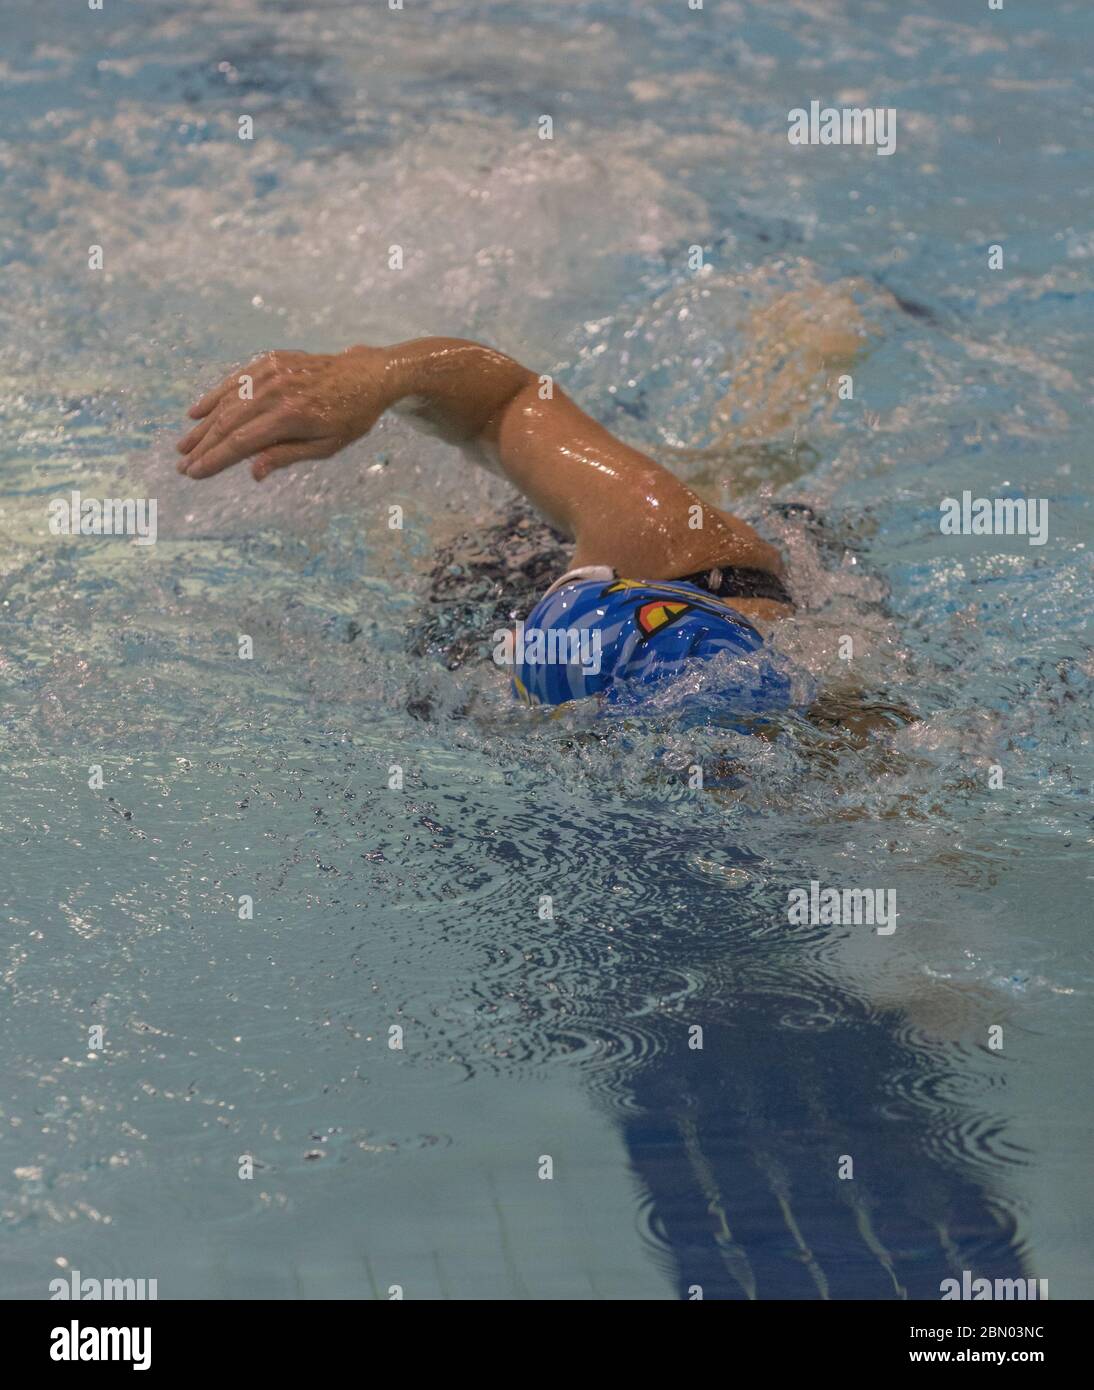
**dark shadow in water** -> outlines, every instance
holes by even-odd
[[[704,1298],[941,1299],[941,1282],[969,1270],[974,1276],[1023,1278],[1013,1214],[994,1198],[984,1177],[964,1176],[929,1148],[931,1110],[894,1097],[894,1078],[901,1077],[901,1088],[930,1089],[932,1062],[918,1057],[894,1034],[892,1021],[869,1016],[862,1004],[840,999],[841,1017],[822,1031],[786,1027],[777,996],[742,994],[730,1002],[707,998],[688,1003],[687,1022],[703,1028],[703,1051],[689,1051],[685,1026],[664,1031],[659,1049],[627,1080],[628,1102],[639,1112],[622,1126],[632,1162],[652,1200],[651,1224],[672,1257],[680,1297],[698,1284]],[[853,1159],[853,1180],[838,1177],[844,1155]]]
[[[647,1225],[684,1299],[698,1285],[704,1299],[939,1299],[944,1278],[1024,1278],[1014,1213],[991,1182],[1016,1153],[1001,1157],[1001,1122],[946,1098],[956,1069],[973,1058],[954,1050],[952,1065],[910,1043],[896,1014],[874,1011],[819,963],[809,941],[769,934],[781,908],[700,881],[682,866],[684,846],[660,846],[666,826],[636,809],[624,816],[612,810],[611,872],[638,888],[639,907],[628,913],[628,932],[655,946],[643,953],[643,977],[587,1000],[579,1023],[588,1034],[605,1038],[634,1031],[635,1000],[647,998],[655,980],[692,972],[707,982],[675,1015],[640,1013],[645,1053],[600,1083],[612,1096],[632,1163],[648,1194]],[[411,649],[456,669],[481,646],[482,634],[528,608],[569,562],[566,545],[516,500],[503,523],[458,538],[437,553],[426,614],[410,636]],[[829,539],[824,522],[796,503],[818,535],[822,549]],[[721,844],[718,859],[745,863],[750,856]],[[702,1050],[689,1047],[689,1029],[702,1027]],[[977,1069],[1001,1062],[973,1055]],[[849,1159],[854,1177],[839,1177]]]

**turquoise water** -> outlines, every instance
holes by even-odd
[[[1052,1297],[1090,1297],[1090,945],[1090,304],[1090,14],[1083,6],[816,3],[465,5],[140,4],[110,0],[102,13],[8,0],[0,46],[0,601],[3,1067],[0,1089],[0,1295],[42,1298],[57,1273],[158,1279],[160,1297],[528,1297],[709,1297],[928,1296],[955,1270],[1046,1278]],[[856,682],[922,715],[860,747],[792,720],[772,742],[713,726],[680,732],[668,710],[607,730],[574,716],[545,724],[512,707],[488,651],[448,672],[442,652],[420,650],[436,546],[506,515],[507,490],[394,419],[335,461],[301,466],[256,489],[242,469],[199,487],[175,475],[171,450],[190,400],[234,363],[270,345],[326,350],[422,333],[479,336],[560,379],[589,411],[782,539],[803,610],[779,639],[823,684],[845,676],[836,640],[854,638]],[[823,369],[785,401],[780,350],[757,351],[757,325],[783,295],[834,297],[865,324],[851,401],[837,402]],[[897,153],[788,145],[786,111],[812,101],[896,107]],[[158,499],[157,544],[50,535],[47,502],[72,491]],[[787,924],[787,892],[810,881],[896,891],[898,931]],[[938,503],[963,492],[1048,499],[1050,538],[941,536]],[[714,794],[689,790],[685,769],[730,761],[734,785]],[[792,499],[825,518],[828,546],[769,507]],[[719,404],[756,358],[760,385],[731,410]]]

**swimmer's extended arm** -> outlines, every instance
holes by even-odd
[[[207,477],[249,457],[255,479],[302,459],[329,456],[367,432],[386,409],[393,407],[486,465],[502,472],[545,516],[575,541],[574,565],[605,564],[624,574],[650,579],[675,577],[720,564],[781,571],[779,554],[741,520],[704,504],[677,478],[646,455],[624,444],[584,413],[558,388],[497,351],[466,340],[424,337],[385,349],[361,347],[333,356],[292,353],[270,353],[205,395],[189,413],[202,421],[180,443],[180,470],[195,478]],[[252,378],[251,399],[239,399],[241,376]]]

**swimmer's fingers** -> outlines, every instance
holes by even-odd
[[[183,471],[191,478],[200,479],[212,476],[268,447],[285,443],[287,434],[292,436],[283,419],[268,413],[235,429],[230,425],[218,431],[210,431],[210,445],[199,450],[195,455],[184,461]]]
[[[190,407],[188,414],[191,418],[202,419],[211,412],[232,381],[227,379],[201,397],[197,402]]]
[[[344,445],[345,441],[330,437],[314,440],[289,443],[266,449],[253,459],[251,466],[252,477],[258,482],[262,481],[273,471],[307,459],[317,459],[330,457]]]
[[[179,472],[190,473],[192,466],[200,461],[206,453],[248,422],[254,422],[259,419],[269,419],[271,413],[251,401],[236,401],[228,397],[221,400],[210,415],[175,446],[183,455],[177,465]],[[294,431],[282,430],[282,436],[292,437]]]
[[[226,395],[213,409],[211,413],[175,444],[180,454],[195,456],[246,421],[267,413],[271,410],[266,404],[248,400],[238,401]],[[185,470],[188,461],[185,457],[179,464],[180,472]]]
[[[176,444],[177,450],[184,455],[191,454],[195,457],[248,419],[270,414],[274,408],[274,403],[266,399],[265,392],[257,399],[251,394],[236,400],[230,391],[225,390],[206,416]],[[189,462],[185,459],[179,463],[179,471],[186,471]],[[262,380],[257,363],[254,368],[256,381]],[[239,381],[241,377],[232,377],[228,383],[229,387]]]
[[[176,449],[180,454],[190,454],[207,433],[216,418],[215,414],[210,414],[176,443]],[[185,460],[179,463],[180,469],[185,466]]]
[[[294,350],[273,350],[259,356],[246,366],[229,374],[215,387],[201,397],[190,409],[188,413],[191,418],[202,419],[210,414],[214,409],[234,388],[237,395],[242,391],[246,383],[252,395],[256,384],[264,382],[281,370],[290,370],[311,355]],[[239,395],[240,400],[249,399],[244,395]]]
[[[259,359],[246,368],[229,374],[215,387],[201,397],[188,411],[190,418],[202,419],[211,414],[215,407],[234,390],[237,395],[243,388],[243,378],[248,377],[253,381],[259,376],[265,374],[263,364],[265,359]]]

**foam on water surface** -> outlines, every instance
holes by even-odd
[[[113,4],[79,26],[12,0],[0,53],[0,414],[0,638],[4,957],[0,1290],[42,1297],[60,1259],[89,1273],[159,1277],[161,1296],[382,1296],[396,1282],[411,1296],[671,1296],[696,1279],[716,1294],[888,1296],[929,1286],[956,1247],[991,1272],[1021,1261],[1059,1296],[1089,1294],[1079,1096],[1091,1034],[1085,884],[1075,856],[1089,841],[1089,539],[1090,177],[1079,135],[1087,88],[1070,54],[1089,23],[1078,6],[1007,18],[1007,36],[932,2],[901,16],[781,1],[676,14],[618,4],[434,6],[363,15],[358,6]],[[173,473],[172,444],[196,391],[268,345],[324,350],[426,332],[480,336],[558,378],[597,417],[780,540],[802,609],[777,642],[831,692],[848,684],[835,644],[852,635],[859,686],[922,717],[861,741],[792,719],[774,740],[675,722],[671,706],[603,728],[577,710],[548,721],[514,706],[487,653],[505,597],[456,549],[480,587],[437,603],[437,548],[506,523],[508,490],[394,418],[342,456],[253,485],[241,468],[199,487]],[[803,72],[834,99],[887,101],[899,108],[898,156],[788,147],[784,113],[808,99]],[[46,502],[75,488],[90,496],[156,496],[157,545],[50,536]],[[1051,542],[940,536],[938,502],[962,491],[1048,498]],[[786,926],[787,890],[812,880],[896,889],[898,931]],[[865,1206],[838,1206],[818,1175],[837,1141],[868,1157]],[[719,789],[697,796],[685,783],[695,762],[722,769]],[[832,376],[854,373],[855,402],[833,403]],[[709,1034],[705,1067],[685,1047],[696,1022]],[[540,1153],[555,1152],[561,1181],[535,1181]],[[1005,276],[984,269],[994,239],[1009,247]],[[797,1212],[815,1258],[803,1259],[785,1213]],[[555,112],[555,140],[535,138],[540,107]],[[823,525],[771,510],[804,501]],[[255,116],[254,143],[235,138],[239,113]],[[259,1160],[254,1183],[236,1178],[241,1153]],[[985,1047],[990,1024],[1004,1026],[1003,1055]]]

